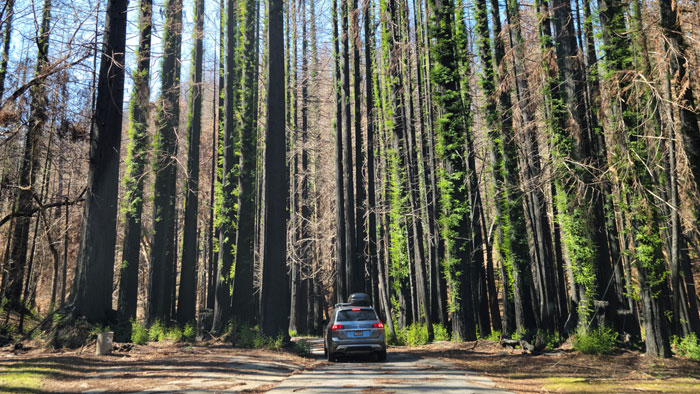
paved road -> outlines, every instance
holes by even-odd
[[[508,394],[493,387],[494,383],[489,379],[458,368],[448,362],[439,359],[429,358],[422,359],[414,356],[390,352],[386,362],[375,362],[370,359],[349,359],[321,365],[315,369],[292,375],[267,392],[272,394],[293,393],[360,393],[364,394],[373,393],[461,393]],[[316,355],[323,356],[322,347],[316,341],[313,351]]]

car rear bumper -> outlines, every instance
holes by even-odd
[[[353,340],[342,340],[334,338],[331,342],[329,350],[333,353],[347,354],[364,353],[371,353],[386,350],[386,345],[383,338],[369,339],[365,339],[361,341]]]

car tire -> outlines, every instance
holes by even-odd
[[[386,362],[387,354],[386,350],[382,350],[378,352],[377,351],[376,357],[377,355],[377,361],[384,362],[385,360]]]

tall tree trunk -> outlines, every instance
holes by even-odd
[[[105,27],[94,118],[94,126],[91,131],[90,162],[88,177],[88,195],[86,199],[77,266],[70,302],[78,315],[83,315],[90,321],[105,321],[111,309],[116,228],[119,164],[124,83],[124,57],[126,38],[127,0],[109,0],[106,11]]]
[[[679,100],[679,110],[680,131],[683,137],[683,144],[690,168],[696,184],[700,186],[700,132],[698,124],[698,116],[696,112],[696,102],[692,84],[689,83],[690,76],[688,72],[688,46],[685,41],[678,13],[678,2],[658,1],[661,16],[660,23],[666,38],[665,42],[669,50],[670,72],[674,82],[672,90]]]
[[[437,273],[438,280],[437,285],[437,305],[439,317],[443,325],[447,327],[448,317],[448,300],[447,279],[444,273],[443,264],[446,251],[446,244],[442,235],[442,225],[439,220],[442,210],[438,188],[439,169],[436,136],[434,132],[427,133],[427,138],[429,167],[432,168],[430,182],[432,193],[431,199],[433,222],[433,228],[436,257],[433,270]],[[429,21],[433,15],[430,1],[426,3],[426,16],[423,23],[425,32],[424,45],[426,49],[424,70],[426,75],[426,90],[425,97],[427,113],[426,120],[428,130],[433,130],[437,121],[437,110],[433,102],[433,88],[430,75],[432,67],[430,46]]]
[[[453,0],[431,0],[430,5],[434,12],[431,24],[432,38],[436,41],[431,49],[432,61],[431,80],[435,84],[434,99],[440,115],[436,126],[438,139],[436,149],[445,167],[439,169],[443,211],[440,220],[443,227],[446,246],[445,264],[448,278],[449,304],[453,326],[453,335],[462,340],[472,340],[476,338],[472,297],[471,278],[472,251],[470,242],[471,238],[469,216],[471,211],[469,196],[466,189],[468,165],[465,159],[466,138],[467,134],[465,117],[469,115],[460,97],[459,75],[458,66],[459,59],[454,37],[454,20],[455,8]]]
[[[669,157],[675,153],[668,152],[666,139],[671,127],[672,122],[662,118],[666,114],[668,119],[672,119],[674,115],[664,113],[667,106],[646,88],[637,89],[639,102],[632,102],[630,107],[643,114],[644,106],[648,105],[654,108],[649,115],[650,122],[644,122],[651,127],[640,127],[640,134],[649,133],[658,139],[659,143],[651,143],[652,149],[660,149],[664,152],[659,154],[660,162],[658,166],[651,171],[652,185],[661,183],[660,187],[655,187],[654,192],[665,204],[658,204],[658,217],[661,230],[661,236],[666,247],[666,252],[671,273],[671,282],[673,286],[673,272],[678,266],[680,240],[674,232],[676,228],[673,206],[669,208],[669,204],[674,204],[673,197],[674,180],[671,171],[672,166]],[[634,67],[640,69],[644,76],[650,79],[653,78],[652,59],[646,32],[641,29],[644,24],[644,17],[641,2],[635,1],[632,5],[631,29],[636,29],[633,42],[635,44]],[[664,293],[662,301],[664,308],[670,311],[674,309],[673,300],[674,295]],[[663,83],[664,98],[667,103],[671,103],[669,83]],[[668,328],[669,335],[676,335],[673,325]],[[674,315],[669,318],[674,324]],[[627,199],[631,198],[628,191]]]
[[[402,64],[405,69],[403,76],[407,83],[405,99],[408,103],[408,113],[405,131],[404,142],[402,148],[405,159],[404,167],[407,175],[407,183],[411,217],[413,238],[413,268],[415,280],[415,290],[416,298],[414,308],[416,312],[415,321],[427,326],[429,340],[433,340],[433,333],[432,318],[429,300],[429,286],[425,263],[427,256],[425,249],[424,227],[421,213],[422,209],[419,174],[418,151],[416,135],[413,80],[411,75],[412,55],[410,48],[405,48]],[[407,1],[401,5],[402,25],[402,35],[409,44],[411,41],[409,22],[410,18]]]
[[[667,100],[670,104],[675,90],[675,96],[680,98],[678,113],[680,122],[680,128],[688,161],[697,184],[700,178],[700,166],[694,160],[700,160],[700,144],[697,115],[693,110],[696,104],[692,87],[688,82],[687,45],[684,38],[677,12],[678,3],[659,1],[661,16],[660,25],[664,30],[670,63],[665,84]],[[673,112],[667,103],[669,137],[669,167],[672,214],[671,232],[672,232],[671,268],[673,319],[677,335],[688,335],[691,331],[700,336],[700,324],[693,276],[685,274],[691,270],[684,267],[691,265],[680,244],[685,242],[680,223],[678,191],[677,187],[676,152]],[[671,82],[675,82],[675,87]]]
[[[264,236],[263,232],[264,222],[263,214],[265,202],[264,179],[264,134],[259,128],[258,133],[258,142],[257,149],[258,155],[256,183],[257,196],[256,205],[256,229],[255,238],[256,252],[255,269],[257,273],[260,273],[262,264],[264,243]],[[258,102],[258,110],[256,114],[256,119],[263,117],[266,110],[267,95],[266,91],[267,87],[267,73],[263,72],[259,82],[258,97],[255,102]],[[268,29],[269,19],[266,6],[265,10],[262,14],[262,21],[257,30],[258,40],[261,44],[262,49],[268,47],[268,36],[266,33]],[[262,53],[262,59],[258,62],[261,66],[261,70],[266,70],[269,63],[269,56],[266,49]],[[260,305],[258,301],[255,315],[260,316]],[[256,282],[256,288],[259,292],[259,284]],[[258,9],[259,16],[262,7],[261,5]],[[262,38],[259,32],[263,31]]]
[[[2,52],[0,55],[0,103],[2,103],[2,98],[4,91],[7,69],[12,30],[12,24],[14,13],[14,8],[15,0],[8,0],[5,6],[6,10],[4,15],[0,17],[0,21],[4,20],[4,28],[2,32]]]
[[[298,28],[298,15],[297,2],[292,2],[286,5],[288,11],[285,20],[287,25],[286,32],[287,45],[285,58],[286,62],[285,74],[286,78],[286,99],[287,129],[291,130],[287,135],[287,145],[290,151],[290,156],[287,160],[288,188],[288,245],[291,246],[289,258],[290,270],[290,330],[298,331],[299,318],[302,314],[301,309],[304,305],[304,300],[299,296],[302,292],[300,252],[301,222],[300,216],[301,206],[301,197],[299,191],[300,175],[300,156],[299,147],[300,141],[298,105]]]
[[[61,275],[60,299],[59,303],[59,307],[62,308],[65,306],[66,296],[67,269],[68,251],[68,243],[69,215],[69,207],[67,194],[64,198],[65,208],[65,215],[63,241],[63,263]],[[70,186],[72,178],[69,178],[67,190],[70,191]]]
[[[180,220],[181,214],[181,210],[177,207],[181,206],[178,201],[178,196],[176,195],[175,200],[175,204],[174,226],[171,241],[168,245],[174,252],[170,256],[170,261],[169,263],[172,268],[170,271],[169,276],[170,282],[168,286],[169,296],[169,303],[168,301],[170,321],[171,320],[175,319],[177,314],[177,268],[178,252],[177,241],[180,237],[181,232],[180,232],[182,220]]]
[[[491,16],[493,25],[494,59],[494,64],[496,68],[496,87],[499,92],[497,120],[500,127],[500,136],[495,134],[491,138],[493,146],[491,156],[495,181],[496,195],[497,221],[499,225],[497,229],[498,245],[501,258],[500,271],[501,277],[503,313],[502,332],[503,336],[510,336],[516,329],[511,279],[514,259],[528,260],[527,249],[518,248],[518,243],[511,242],[514,232],[518,231],[510,221],[511,207],[515,204],[522,206],[522,195],[519,191],[519,168],[517,160],[517,149],[512,124],[512,103],[509,89],[504,86],[506,82],[505,48],[501,23],[501,9],[497,0],[491,0]]]
[[[435,170],[432,158],[434,154],[429,140],[433,134],[426,131],[426,117],[430,117],[431,113],[426,92],[428,79],[426,67],[425,39],[428,33],[424,23],[422,4],[413,0],[413,6],[415,26],[414,33],[414,40],[416,47],[416,78],[418,105],[418,130],[420,138],[422,164],[423,196],[425,205],[424,220],[427,224],[425,230],[428,261],[427,277],[429,288],[429,303],[431,310],[431,318],[439,320],[444,327],[446,321],[441,311],[441,293],[445,287],[440,285],[443,280],[440,271],[438,254],[439,240],[438,228],[436,224],[437,216],[435,206]]]
[[[371,287],[370,291],[375,309],[379,309],[378,270],[377,241],[376,197],[375,176],[375,122],[376,118],[374,104],[374,89],[373,82],[375,77],[373,73],[375,63],[374,56],[374,16],[372,12],[373,6],[371,0],[365,0],[363,5],[364,11],[364,27],[365,45],[364,49],[365,61],[365,108],[367,119],[367,138],[366,142],[367,162],[367,237],[368,249],[367,263],[369,267]]]
[[[336,268],[336,298],[337,302],[344,302],[348,290],[346,286],[347,246],[345,215],[345,197],[343,177],[344,173],[342,134],[343,126],[343,115],[341,77],[341,70],[340,39],[338,29],[338,7],[337,0],[333,0],[332,5],[333,45],[333,56],[335,60],[334,68],[335,88],[335,103],[336,103],[334,124],[335,128],[336,186],[336,237],[337,244],[336,257],[337,261]]]
[[[219,225],[219,250],[212,331],[218,334],[231,317],[231,292],[233,283],[232,270],[234,255],[234,242],[236,235],[236,216],[235,205],[237,201],[236,191],[238,182],[236,170],[238,163],[237,147],[239,140],[236,130],[236,112],[239,97],[238,86],[239,65],[237,56],[238,38],[238,25],[237,2],[233,0],[227,0],[225,56],[226,60],[224,78],[224,118],[222,134],[219,149],[223,157],[220,212],[217,218]]]
[[[367,291],[365,280],[365,272],[367,261],[365,253],[365,244],[368,230],[365,215],[366,211],[365,202],[366,196],[364,175],[363,171],[364,163],[362,130],[361,126],[362,120],[362,98],[361,83],[362,79],[360,67],[360,53],[362,45],[359,22],[360,12],[358,5],[358,0],[352,0],[351,31],[352,35],[353,61],[354,134],[355,138],[355,223],[355,239],[356,243],[355,248],[353,279],[356,291]]]
[[[285,61],[286,127],[290,132],[286,135],[289,154],[286,162],[287,186],[288,195],[287,204],[287,221],[288,225],[287,242],[290,248],[289,260],[290,270],[290,331],[297,331],[298,317],[301,313],[300,308],[303,302],[299,296],[301,283],[300,282],[299,242],[300,234],[299,218],[300,210],[300,197],[298,193],[299,164],[298,139],[299,135],[298,96],[298,69],[297,65],[298,51],[298,44],[297,1],[285,3],[286,44]]]
[[[484,253],[483,244],[484,234],[481,220],[483,216],[480,190],[475,158],[476,154],[474,147],[473,118],[471,114],[472,98],[468,83],[471,73],[471,61],[466,54],[469,52],[466,24],[464,20],[464,8],[460,7],[456,14],[456,33],[455,38],[459,64],[461,98],[465,114],[463,120],[466,132],[466,147],[469,205],[471,209],[469,217],[471,251],[470,276],[472,283],[474,318],[478,325],[479,333],[483,338],[491,333],[490,327],[489,309],[484,269]]]
[[[504,71],[501,70],[504,55],[503,40],[499,37],[501,30],[498,3],[492,0],[491,5],[497,9],[492,10],[494,37],[494,52],[496,56],[496,70],[493,64],[485,0],[480,0],[476,2],[477,41],[481,63],[480,85],[486,97],[484,112],[489,138],[491,142],[491,160],[492,170],[496,186],[496,212],[498,224],[497,231],[502,270],[504,317],[507,322],[508,330],[513,331],[514,316],[512,309],[512,300],[510,292],[509,273],[511,269],[513,252],[510,243],[510,233],[511,229],[508,216],[508,207],[507,188],[518,185],[505,185],[505,180],[507,176],[504,155],[504,139],[511,138],[512,130],[511,125],[505,125],[509,117],[502,116],[503,111],[510,111],[510,97],[507,91],[501,92],[500,96],[496,97],[496,81],[502,80]],[[492,309],[490,314],[501,317],[498,309]],[[500,320],[494,320],[500,326],[493,329],[501,332]],[[490,298],[496,296],[494,291],[489,294]],[[499,71],[499,78],[496,79],[495,70]]]
[[[203,93],[202,84],[203,48],[204,0],[196,0],[194,6],[194,13],[195,25],[193,34],[194,44],[192,51],[193,62],[191,72],[191,84],[188,122],[186,130],[188,149],[186,182],[185,187],[185,204],[180,284],[178,293],[177,314],[177,322],[182,325],[195,319],[198,257],[198,210],[200,141],[202,117],[202,99]]]
[[[358,282],[359,261],[356,257],[357,250],[356,245],[355,223],[356,219],[353,174],[352,142],[350,92],[350,53],[349,38],[350,34],[349,27],[349,0],[341,0],[341,11],[343,75],[342,85],[343,89],[342,101],[343,105],[343,158],[345,205],[344,209],[345,213],[346,261],[346,297],[351,293],[363,290]]]
[[[566,235],[564,240],[579,239],[579,245],[573,245],[570,240],[567,244],[572,262],[578,271],[579,282],[583,283],[592,279],[584,277],[588,265],[595,267],[595,274],[600,282],[606,283],[610,280],[613,288],[600,293],[599,288],[583,286],[595,299],[603,299],[608,302],[606,317],[621,331],[622,327],[616,313],[622,301],[616,296],[620,293],[615,289],[616,285],[608,247],[603,188],[593,183],[593,177],[601,173],[604,157],[600,157],[598,143],[595,130],[589,126],[586,107],[583,65],[579,60],[570,3],[559,0],[553,0],[552,5],[559,80],[564,87],[560,92],[569,114],[561,122],[567,124],[569,131],[556,129],[562,137],[556,139],[556,159],[560,170],[569,171],[569,165],[563,166],[559,160],[565,160],[570,156],[575,163],[585,163],[585,169],[578,166],[574,168],[575,175],[591,188],[591,200],[583,202],[572,196],[579,194],[571,184],[577,180],[561,180],[558,189],[561,194],[560,198],[566,198],[566,206],[559,206],[562,227]],[[580,216],[579,222],[583,222],[587,228],[582,228],[580,223],[569,222],[565,215]],[[580,321],[585,321],[589,311],[582,311],[586,305],[579,305]],[[593,247],[595,254],[585,256],[580,252],[589,253],[586,249]],[[570,145],[573,140],[580,141],[575,145]],[[582,247],[581,243],[588,244]]]
[[[59,139],[59,144],[58,171],[58,183],[55,195],[56,198],[63,198],[67,194],[64,190],[64,183],[63,178],[65,171],[65,155],[61,148],[63,147]],[[60,261],[55,261],[52,276],[52,285],[51,294],[52,302],[55,306],[58,297],[60,264]],[[61,218],[62,210],[58,209],[55,213],[56,224],[58,225]],[[60,308],[64,307],[60,301],[58,303]],[[66,257],[64,252],[63,260]],[[63,234],[65,241],[65,235],[67,234]],[[65,248],[65,242],[63,246]]]
[[[59,256],[53,241],[51,233],[51,229],[46,217],[45,211],[41,210],[34,224],[32,244],[26,271],[21,304],[28,308],[35,303],[33,301],[34,297],[29,296],[29,287],[33,277],[39,275],[34,273],[34,263],[36,244],[38,234],[39,218],[43,219],[46,230],[45,231],[47,239],[54,263],[55,273],[57,271]],[[45,154],[41,188],[38,197],[38,203],[41,207],[45,199],[45,195],[48,191],[49,173],[51,165],[51,154],[53,135],[48,135],[49,139]],[[55,292],[55,284],[56,280],[54,279],[52,285],[53,288],[50,306],[51,311],[55,310],[56,301]],[[24,307],[20,312],[19,331],[22,332],[24,323],[25,311]],[[33,295],[37,294],[34,286]],[[53,119],[50,128],[53,129]]]
[[[681,269],[685,264],[689,264],[687,252],[687,244],[682,230],[679,206],[680,198],[678,191],[678,177],[676,165],[676,145],[673,125],[675,121],[670,105],[666,104],[665,108],[667,124],[664,128],[665,146],[666,154],[664,158],[664,168],[668,181],[662,197],[669,204],[663,209],[665,217],[670,217],[670,227],[664,231],[667,248],[667,252],[671,274],[671,284],[672,290],[671,299],[673,330],[673,334],[682,337],[696,332],[696,326],[698,317],[697,304],[693,305],[696,297],[688,297],[686,282],[681,280]],[[664,84],[664,97],[667,103],[672,103],[671,82],[671,76],[667,74]]]
[[[31,210],[34,205],[33,198],[37,174],[40,170],[40,139],[43,134],[48,115],[46,110],[47,100],[44,84],[38,84],[33,86],[30,92],[31,99],[29,120],[25,137],[23,154],[20,166],[19,181],[19,192],[17,196],[14,212],[25,212]],[[14,225],[14,232],[11,238],[11,252],[9,256],[9,260],[5,262],[6,279],[3,297],[8,299],[9,309],[20,310],[25,309],[21,303],[22,290],[24,281],[25,267],[27,263],[27,252],[31,222],[32,217],[28,215],[13,219]],[[43,5],[41,26],[36,40],[38,49],[35,71],[35,75],[41,75],[48,62],[51,13],[52,4],[50,0],[45,0]]]
[[[381,53],[383,77],[382,81],[383,151],[386,158],[383,164],[385,180],[384,196],[389,213],[386,218],[386,229],[387,267],[386,281],[394,280],[389,285],[398,303],[398,310],[394,310],[399,327],[405,327],[412,319],[411,293],[412,294],[411,272],[413,268],[410,264],[412,247],[412,240],[409,236],[408,217],[405,206],[407,201],[406,187],[404,135],[407,124],[405,112],[402,67],[402,35],[400,14],[397,2],[393,0],[380,2],[382,16]]]
[[[323,312],[322,308],[323,298],[321,290],[322,244],[320,240],[321,228],[321,214],[320,185],[312,180],[309,187],[310,199],[309,206],[312,211],[310,221],[310,247],[313,252],[309,251],[309,255],[312,260],[309,285],[308,322],[309,332],[314,335],[320,335],[323,328]],[[309,0],[308,10],[309,18],[309,48],[310,52],[309,73],[309,104],[311,108],[310,133],[311,140],[320,137],[321,129],[320,124],[321,116],[318,85],[319,67],[316,10],[316,4],[314,0]],[[312,153],[309,173],[313,175],[313,179],[318,179],[321,169],[320,149],[312,144],[311,147],[307,147]]]
[[[284,86],[284,53],[282,0],[268,0],[269,10],[268,39],[269,54],[267,112],[265,166],[265,241],[261,289],[261,327],[264,334],[275,337],[281,335],[288,337],[287,329],[289,325],[288,282],[286,266],[286,236],[285,211],[284,168],[286,155],[285,142],[285,126],[283,114],[285,113]]]
[[[310,131],[309,118],[309,106],[310,102],[309,91],[310,74],[309,69],[309,40],[307,30],[307,19],[306,2],[302,1],[301,5],[302,23],[302,49],[301,104],[301,165],[300,194],[301,216],[300,231],[301,235],[300,244],[300,266],[302,298],[300,325],[302,332],[309,333],[313,323],[309,318],[311,316],[310,309],[312,302],[311,296],[312,284],[311,280],[312,276],[311,270],[313,265],[311,233],[310,228],[312,218],[310,192],[309,138]]]
[[[519,251],[514,257],[512,274],[513,278],[514,311],[517,330],[524,333],[530,332],[535,328],[534,313],[531,305],[530,292],[532,285],[531,271],[530,266],[535,258],[533,253],[525,259],[529,247],[527,238],[518,234],[528,233],[530,237],[535,238],[535,242],[547,242],[536,229],[544,229],[543,224],[536,228],[533,224],[540,218],[544,200],[541,190],[537,189],[523,194],[522,199],[514,198],[510,213],[510,218],[513,228],[510,241],[512,246]],[[515,80],[516,100],[519,104],[521,126],[526,130],[523,137],[525,158],[512,154],[517,151],[513,145],[506,147],[511,153],[506,153],[506,157],[512,160],[507,164],[510,174],[510,182],[513,183],[517,168],[516,163],[520,164],[525,182],[536,180],[541,174],[542,170],[539,160],[539,148],[534,121],[530,87],[524,71],[525,53],[524,40],[521,32],[519,2],[512,0],[507,0],[506,13],[510,27],[510,34],[511,46],[514,47],[513,70]],[[526,224],[531,224],[529,229]],[[513,139],[513,144],[517,142]]]
[[[207,308],[213,310],[215,306],[218,265],[218,256],[215,249],[219,249],[221,244],[217,238],[220,231],[220,226],[217,222],[216,218],[222,207],[222,196],[218,192],[222,186],[223,167],[220,160],[223,156],[223,137],[224,137],[222,116],[224,112],[224,90],[226,67],[225,61],[226,41],[226,16],[224,0],[220,0],[219,7],[219,34],[218,47],[219,51],[218,62],[218,82],[213,100],[216,111],[216,121],[213,126],[212,143],[212,164],[210,194],[209,247],[209,253],[207,293]]]
[[[668,289],[664,278],[665,266],[656,208],[647,194],[652,182],[651,176],[647,171],[647,161],[650,156],[646,141],[639,136],[640,117],[635,108],[627,104],[631,101],[630,81],[622,76],[632,65],[631,41],[628,35],[620,34],[627,29],[625,21],[626,5],[618,0],[605,0],[600,2],[600,15],[606,54],[607,81],[621,97],[611,109],[613,124],[621,130],[630,169],[629,173],[621,180],[630,197],[629,215],[635,244],[634,257],[638,272],[642,310],[644,321],[646,350],[647,354],[665,357],[669,357],[671,353],[667,328],[664,319],[664,304],[661,297],[668,295]],[[634,2],[636,19],[640,18],[639,2]]]
[[[552,236],[547,215],[547,210],[544,206],[546,199],[542,190],[532,193],[529,203],[530,220],[534,235],[532,241],[534,259],[532,271],[535,295],[533,299],[538,327],[552,332],[559,324],[559,316],[556,287],[556,282]],[[549,60],[543,60],[541,64],[545,72],[545,84],[543,90],[545,97],[545,109],[548,122],[547,129],[550,134],[563,133],[562,99],[559,95],[559,86],[549,67]],[[552,46],[550,20],[547,11],[547,4],[536,2],[539,18],[538,33],[543,54],[543,59],[548,59],[552,54]],[[531,158],[535,172],[541,168],[540,157]],[[561,141],[555,137],[552,137],[557,142]],[[537,141],[532,141],[533,147]],[[562,209],[557,210],[561,215]],[[582,219],[577,217],[574,221]],[[582,247],[589,246],[584,243]],[[588,229],[584,224],[583,229]]]
[[[606,146],[605,137],[599,117],[601,96],[600,91],[600,79],[593,27],[593,18],[590,4],[591,0],[584,0],[584,18],[583,28],[585,39],[587,73],[584,75],[588,93],[587,102],[588,126],[592,149],[599,166],[599,170],[603,170],[608,161],[608,150]],[[626,294],[631,293],[626,285],[623,270],[623,264],[627,257],[620,249],[620,230],[615,219],[615,204],[612,180],[607,176],[603,176],[601,182],[601,188],[604,200],[607,241],[609,256],[614,276],[614,286],[619,310],[630,305],[630,298]],[[639,323],[636,319],[636,314],[631,310],[624,317],[618,316],[617,321],[618,327],[624,326],[623,330],[630,333],[634,336],[639,337]]]
[[[378,289],[380,296],[380,300],[381,310],[380,315],[383,315],[387,330],[390,335],[395,335],[396,329],[395,331],[394,321],[392,317],[389,293],[389,281],[387,273],[388,245],[388,235],[386,223],[387,223],[387,216],[385,212],[380,216],[379,225],[379,237],[378,258]]]
[[[153,237],[150,254],[151,263],[148,286],[150,290],[146,316],[149,323],[158,320],[167,323],[171,319],[173,283],[177,250],[175,246],[176,206],[177,141],[176,134],[179,125],[180,71],[180,62],[182,19],[182,0],[168,0],[163,40],[164,52],[161,68],[161,95],[157,102],[156,123],[156,131],[153,142],[154,152],[154,160],[153,167],[158,169],[155,176],[153,210]]]
[[[239,180],[238,224],[236,248],[236,263],[233,292],[234,317],[240,322],[255,322],[254,270],[255,198],[256,200],[255,180],[257,157],[257,124],[255,114],[257,110],[256,94],[258,87],[258,66],[255,49],[257,45],[256,34],[257,15],[256,11],[258,6],[257,0],[247,0],[242,8],[244,36],[243,51],[243,80],[241,85],[242,123],[240,143],[241,149],[241,164]]]
[[[137,63],[137,68],[133,74],[133,90],[129,110],[130,114],[129,141],[127,146],[126,169],[124,180],[125,194],[123,198],[123,202],[125,209],[123,250],[120,272],[120,285],[118,299],[118,311],[120,319],[125,322],[136,318],[138,291],[138,281],[141,235],[141,219],[143,207],[143,191],[148,152],[148,125],[150,98],[149,80],[150,76],[150,56],[152,21],[152,0],[141,0],[139,6],[139,43]]]

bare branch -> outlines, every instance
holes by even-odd
[[[85,200],[84,195],[87,189],[83,189],[83,190],[79,196],[73,200],[66,200],[59,202],[41,205],[32,208],[28,210],[14,212],[6,216],[0,220],[0,227],[1,227],[12,219],[18,217],[29,217],[33,216],[37,212],[42,211],[51,208],[74,205]]]

